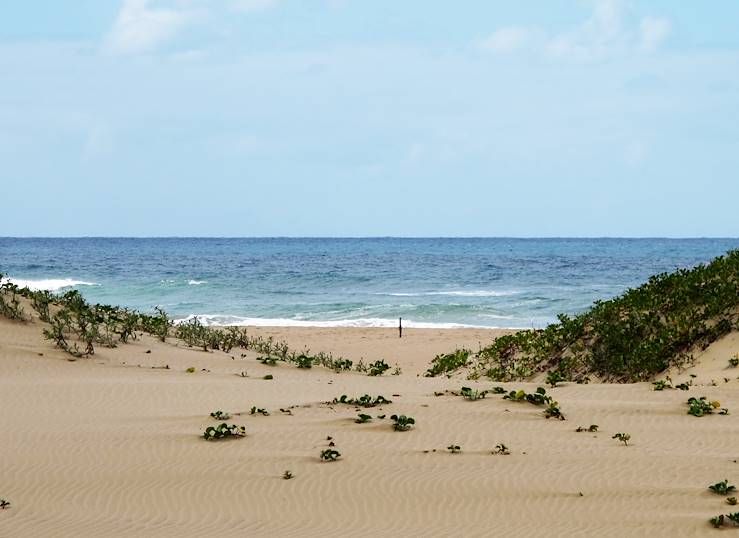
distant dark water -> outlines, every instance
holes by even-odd
[[[739,239],[399,239],[395,238],[339,239],[258,238],[246,239],[135,239],[131,238],[39,239],[0,238],[0,271],[20,283],[55,290],[74,285],[92,302],[119,304],[147,311],[159,304],[178,318],[201,314],[207,322],[276,325],[396,326],[398,317],[403,317],[409,326],[452,326],[456,324],[498,327],[540,327],[554,320],[559,312],[579,313],[595,300],[612,297],[658,273],[705,262],[739,246]]]

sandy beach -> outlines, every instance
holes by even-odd
[[[568,420],[545,420],[540,407],[507,401],[494,394],[472,402],[443,391],[458,391],[462,385],[490,389],[494,382],[421,376],[433,356],[461,345],[473,347],[492,338],[493,330],[407,330],[401,340],[392,329],[259,328],[253,330],[311,348],[355,358],[382,358],[401,367],[402,374],[371,377],[354,372],[335,373],[319,366],[306,371],[287,364],[262,365],[253,352],[202,352],[146,336],[116,349],[99,348],[91,358],[73,361],[42,338],[40,322],[21,323],[0,319],[0,404],[4,434],[0,439],[0,496],[12,502],[10,509],[0,511],[0,536],[390,536],[501,536],[513,533],[534,536],[690,536],[714,533],[706,519],[725,510],[724,499],[707,491],[707,486],[725,478],[739,483],[738,371],[726,369],[726,356],[739,347],[736,332],[711,346],[692,370],[672,377],[676,381],[693,379],[691,391],[653,391],[650,384],[564,384],[552,390]],[[233,413],[232,422],[246,427],[247,437],[208,442],[201,436],[216,409]],[[385,396],[393,403],[362,411],[376,418],[365,424],[354,423],[358,411],[352,406],[324,403],[342,395],[359,396],[366,393]],[[720,400],[733,414],[698,418],[687,415],[685,401],[690,395]],[[415,417],[415,428],[396,433],[388,417],[394,413]],[[342,456],[335,462],[322,462],[318,454],[329,446],[329,436]],[[628,447],[611,438],[618,431],[632,435]],[[599,424],[598,433],[575,433],[577,426]],[[536,383],[508,383],[504,388],[534,390]],[[510,456],[491,453],[500,442],[510,448]],[[267,409],[271,415],[249,414],[252,406]],[[447,452],[449,445],[460,445],[461,453]],[[281,478],[287,469],[295,476],[290,481]]]

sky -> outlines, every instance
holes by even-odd
[[[28,0],[4,3],[0,17],[0,236],[602,236],[655,237],[739,236],[739,1],[694,2],[618,0],[475,1],[383,0]]]

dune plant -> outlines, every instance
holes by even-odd
[[[729,484],[728,479],[724,479],[724,480],[712,485],[708,486],[708,489],[712,491],[713,493],[724,496],[736,490],[735,486]]]
[[[510,455],[510,451],[508,447],[504,444],[500,443],[495,446],[495,448],[492,452],[493,454],[498,455]]]
[[[574,431],[579,432],[589,432],[594,433],[598,431],[598,425],[594,424],[592,424],[588,427],[580,426]]]
[[[545,418],[547,419],[551,418],[555,418],[559,420],[565,420],[565,416],[563,415],[559,406],[558,402],[552,401],[544,411]]]
[[[392,401],[385,398],[384,396],[380,395],[373,397],[367,394],[361,396],[356,398],[350,398],[344,394],[338,398],[334,398],[333,401],[328,403],[337,404],[341,404],[352,405],[367,408],[369,408],[392,403]]]
[[[217,420],[225,420],[223,421],[230,419],[231,417],[229,413],[218,410],[210,413],[211,417]]]
[[[459,349],[450,353],[437,355],[432,361],[432,366],[423,374],[427,377],[433,377],[455,371],[467,365],[469,362],[470,351],[465,349]]]
[[[720,528],[724,523],[724,515],[722,514],[713,517],[709,519],[709,521],[713,527],[718,528]]]
[[[307,369],[312,368],[313,364],[313,358],[304,354],[302,354],[295,358],[295,362],[298,368]]]
[[[260,414],[264,416],[268,416],[271,414],[264,408],[260,408],[256,406],[252,406],[250,410],[250,415]]]
[[[549,384],[551,388],[557,387],[558,383],[565,381],[565,377],[563,373],[555,370],[556,371],[550,371],[547,375],[545,380],[547,384]]]
[[[340,458],[341,454],[336,449],[328,448],[330,449],[325,449],[321,451],[320,455],[320,459],[325,462],[333,462]]]
[[[737,498],[733,496],[732,497],[728,497],[726,500],[727,504],[732,505],[737,505]]]
[[[368,375],[373,376],[380,376],[384,374],[390,367],[384,360],[378,360],[369,365]]]
[[[589,310],[576,316],[560,315],[557,322],[543,329],[521,331],[500,337],[476,353],[471,364],[460,361],[459,367],[466,366],[475,372],[499,381],[523,380],[537,373],[553,369],[560,371],[568,378],[577,381],[593,374],[606,381],[646,381],[670,367],[682,367],[692,363],[694,352],[704,349],[713,342],[739,327],[739,250],[733,250],[707,264],[653,276],[641,287],[630,289],[612,300],[595,302]],[[434,367],[442,362],[435,359],[431,370],[446,373],[450,370]]]
[[[414,418],[408,416],[402,415],[397,415],[393,414],[390,418],[394,422],[393,427],[395,431],[406,431],[410,429],[415,423]]]
[[[455,454],[461,452],[461,448],[460,446],[455,444],[452,444],[447,447],[447,450],[453,454]]]
[[[715,410],[720,408],[720,402],[716,401],[708,401],[704,395],[698,398],[692,397],[687,400],[688,409],[687,413],[697,417],[701,417],[708,414],[712,414]]]
[[[546,389],[542,387],[538,387],[534,393],[528,393],[523,390],[513,390],[503,396],[503,399],[510,400],[516,402],[527,402],[536,405],[544,405],[552,402],[552,398],[546,394]]]
[[[262,379],[267,380],[273,380],[274,378],[275,377],[271,374],[268,374],[262,377],[264,378]]]
[[[735,368],[739,365],[739,352],[732,357],[730,358],[728,362],[730,367]]]
[[[355,420],[356,423],[360,423],[360,424],[368,422],[372,419],[371,415],[363,414],[358,414],[358,416]]]
[[[246,430],[244,426],[230,425],[224,422],[215,427],[211,426],[204,431],[203,437],[207,440],[213,440],[224,439],[230,437],[242,437],[246,436]]]
[[[294,477],[293,473],[289,470],[287,470],[283,473],[282,478],[285,480],[289,480],[293,478],[295,478]]]
[[[0,509],[6,509],[11,507],[11,503],[5,499],[0,498]]]
[[[652,383],[653,386],[655,391],[662,391],[666,389],[672,389],[673,387],[671,381],[668,376],[668,378],[664,380],[658,380]]]
[[[628,446],[628,442],[631,438],[630,434],[626,433],[617,433],[612,436],[613,439],[616,439],[624,444],[624,446]]]
[[[460,393],[464,398],[471,401],[475,401],[479,399],[484,399],[488,391],[473,390],[469,387],[462,387]]]

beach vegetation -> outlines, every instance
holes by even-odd
[[[579,432],[585,432],[596,433],[598,430],[599,426],[596,424],[592,424],[588,427],[580,426],[574,431]]]
[[[575,382],[595,374],[603,381],[632,382],[648,380],[671,367],[684,367],[693,363],[694,352],[705,349],[713,342],[739,327],[739,250],[733,250],[705,265],[654,275],[643,285],[629,290],[614,299],[596,302],[584,313],[573,316],[561,314],[556,322],[542,329],[520,331],[499,337],[476,353],[470,362],[458,361],[459,365],[497,381],[524,380],[539,372],[556,370]],[[457,365],[445,357],[464,354],[464,349],[450,354],[439,356],[432,361],[431,374],[448,373]]]
[[[264,416],[268,416],[271,414],[264,408],[260,408],[256,406],[252,406],[250,410],[250,415],[260,414]]]
[[[552,402],[552,398],[546,394],[546,389],[542,387],[538,387],[533,393],[528,393],[523,390],[513,390],[503,396],[503,399],[518,402],[527,402],[536,405],[544,405]]]
[[[351,398],[344,394],[328,403],[333,404],[343,404],[356,406],[360,407],[369,408],[392,403],[392,401],[381,395],[376,396],[374,398],[368,394],[363,395],[359,397]]]
[[[737,498],[733,496],[732,497],[728,497],[726,500],[727,504],[732,505],[737,505]]]
[[[370,376],[380,376],[384,374],[391,367],[383,360],[378,360],[369,365],[368,374]]]
[[[283,473],[282,478],[285,480],[289,480],[293,478],[295,478],[294,477],[293,473],[289,470],[287,470]]]
[[[612,439],[616,439],[624,444],[624,446],[628,446],[628,442],[631,438],[630,434],[626,433],[617,433],[612,436]]]
[[[510,450],[505,444],[501,443],[500,443],[498,444],[497,444],[492,452],[492,454],[497,455],[510,455]]]
[[[223,421],[227,420],[231,418],[231,416],[229,413],[218,410],[210,413],[211,417],[217,420],[223,420]]]
[[[246,434],[246,430],[244,426],[230,425],[224,422],[216,426],[210,426],[204,431],[203,436],[206,440],[214,440],[223,439],[231,437],[244,437]]]
[[[565,377],[563,373],[559,371],[550,371],[547,375],[545,381],[552,388],[557,387],[558,383],[565,381]]]
[[[424,375],[427,377],[434,377],[443,374],[450,373],[464,367],[469,363],[470,351],[465,349],[459,349],[450,353],[437,355],[431,362],[431,366]]]
[[[692,397],[687,400],[688,409],[687,413],[697,417],[701,417],[705,415],[712,414],[721,407],[720,402],[716,401],[709,401],[704,395],[698,398]],[[728,409],[725,413],[720,414],[728,414]]]
[[[668,389],[673,389],[672,382],[671,384],[671,380],[668,376],[667,379],[654,381],[652,384],[654,387],[653,391],[662,391]]]
[[[565,416],[563,415],[559,406],[558,402],[552,401],[544,411],[545,418],[547,419],[551,418],[555,418],[559,420],[565,420]]]
[[[735,368],[739,366],[739,352],[732,357],[728,360],[730,368]]]
[[[729,484],[728,479],[725,479],[721,481],[707,487],[710,490],[716,494],[725,496],[736,490],[734,485]]]
[[[360,424],[368,422],[372,419],[371,415],[365,414],[358,414],[358,416],[355,420],[355,422]]]
[[[461,448],[460,446],[455,444],[452,444],[447,447],[447,450],[453,454],[455,454],[461,452]]]
[[[395,431],[406,431],[410,429],[415,423],[414,418],[404,415],[397,415],[393,414],[390,418],[394,422],[393,427]]]
[[[328,448],[321,451],[320,455],[320,459],[325,462],[333,462],[340,458],[341,456],[340,452],[332,448]]]
[[[460,392],[463,398],[471,401],[475,401],[479,399],[484,399],[488,391],[482,390],[482,391],[470,388],[471,387],[462,387]]]
[[[5,500],[7,499],[0,498],[0,509],[6,509],[11,507],[11,505],[10,501]]]

